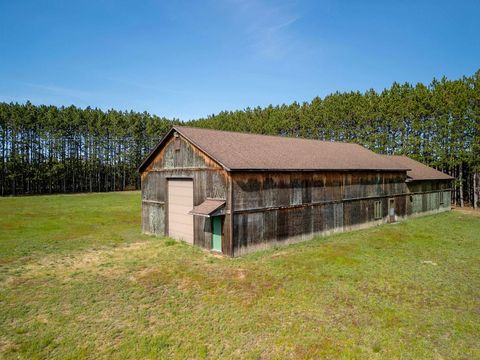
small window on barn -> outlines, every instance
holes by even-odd
[[[444,204],[444,192],[442,191],[440,192],[439,193],[439,201],[440,205]]]
[[[374,218],[375,220],[380,219],[383,217],[382,210],[382,202],[380,201],[375,201],[374,204]]]
[[[181,146],[180,139],[177,137],[174,142],[174,149],[177,151],[179,151]]]

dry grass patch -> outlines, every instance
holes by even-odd
[[[475,209],[470,207],[466,207],[462,208],[458,207],[453,209],[455,210],[453,211],[460,213],[475,216],[480,217],[480,208]]]

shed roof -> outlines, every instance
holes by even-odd
[[[204,202],[199,205],[193,207],[193,208],[189,213],[189,214],[202,216],[208,217],[213,213],[225,205],[226,201],[227,200],[221,199],[206,199]]]
[[[392,160],[398,164],[410,168],[407,172],[407,178],[414,181],[419,180],[450,180],[454,179],[453,177],[421,163],[406,156],[384,155],[384,157]]]
[[[172,132],[176,131],[194,145],[220,164],[226,169],[232,171],[236,170],[255,171],[267,170],[276,171],[350,170],[401,171],[405,171],[409,168],[375,153],[357,144],[288,137],[264,135],[179,126],[174,126],[171,130],[139,167],[139,171],[142,171],[155,155]]]

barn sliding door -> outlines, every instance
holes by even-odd
[[[194,235],[193,226],[193,215],[189,214],[193,207],[193,180],[171,179],[168,182],[168,233],[170,237],[193,244]]]

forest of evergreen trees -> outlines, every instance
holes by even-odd
[[[106,112],[92,108],[80,109],[76,107],[35,106],[28,102],[24,104],[14,104],[0,103],[0,127],[1,157],[0,194],[5,195],[81,192],[95,192],[136,189],[140,186],[138,174],[136,169],[142,160],[171,126],[172,121],[145,113],[125,112],[110,110]]]
[[[375,91],[334,93],[322,99],[318,97],[309,102],[224,112],[201,119],[189,121],[186,125],[227,130],[341,141],[356,142],[378,153],[387,154],[405,154],[456,177],[453,199],[459,205],[475,203],[480,180],[480,70],[474,75],[455,80],[434,80],[429,84],[395,84],[379,93]],[[29,104],[0,103],[0,128],[1,154],[0,195],[11,195],[68,192],[110,191],[138,188],[139,182],[136,167],[172,124],[180,121],[161,118],[145,113],[110,111],[87,108],[43,106]]]

